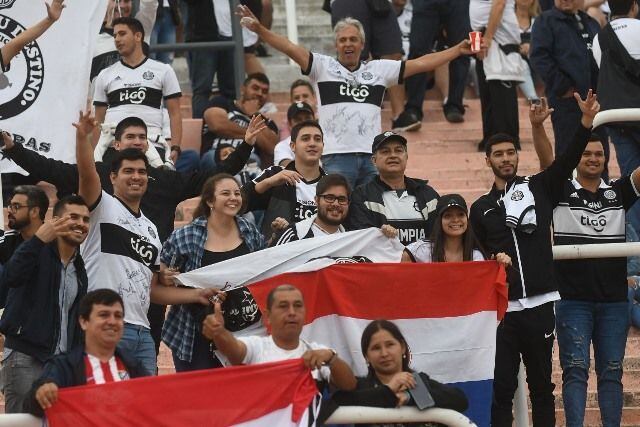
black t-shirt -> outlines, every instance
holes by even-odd
[[[633,185],[631,180],[628,176],[607,185],[602,181],[597,191],[593,193],[585,189],[575,180],[566,182],[563,196],[553,215],[554,241],[555,245],[570,245],[625,242],[625,213],[638,199],[638,191]],[[613,258],[562,260],[554,262],[556,278],[562,299],[568,299],[605,302],[621,302],[627,300],[627,282],[626,257]]]
[[[216,107],[225,110],[229,120],[243,128],[248,128],[251,119],[251,115],[242,110],[235,101],[222,96],[217,96],[210,100],[207,109]],[[243,138],[232,138],[217,134],[212,131],[211,132],[206,124],[203,128],[203,135],[201,147],[201,155],[211,150],[215,150],[220,143],[231,144],[235,149],[243,140]],[[271,120],[267,120],[267,126],[277,134],[278,130],[277,125]]]
[[[240,330],[258,322],[261,318],[261,313],[256,302],[248,288],[242,287],[227,291],[225,300],[222,305],[224,313],[225,328],[232,332]],[[201,262],[202,267],[234,258],[250,253],[251,252],[244,241],[237,247],[229,251],[221,252],[204,251]]]

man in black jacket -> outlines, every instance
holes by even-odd
[[[589,89],[597,87],[598,68],[593,58],[591,49],[594,37],[600,29],[599,24],[587,14],[580,10],[581,4],[579,0],[562,1],[556,0],[553,8],[544,12],[536,18],[531,31],[531,42],[530,59],[533,70],[544,79],[546,95],[551,106],[554,110],[551,116],[555,138],[555,151],[558,156],[566,150],[578,128],[581,113],[573,99],[573,93],[577,92],[584,97]]]
[[[514,139],[506,135],[495,135],[486,143],[487,165],[493,169],[495,182],[491,190],[473,203],[470,212],[470,221],[479,240],[490,254],[504,252],[512,258],[514,266],[506,271],[509,285],[509,303],[506,315],[498,327],[496,342],[496,357],[493,387],[492,426],[512,426],[512,402],[517,386],[517,377],[521,356],[526,368],[534,426],[555,426],[554,385],[551,381],[551,359],[555,329],[554,302],[560,298],[553,274],[553,261],[550,229],[554,210],[561,200],[567,179],[578,164],[589,138],[594,116],[600,109],[595,96],[590,91],[583,102],[577,93],[573,94],[582,113],[581,123],[572,142],[564,153],[558,156],[553,164],[543,171],[530,177],[517,177],[518,155]],[[527,219],[527,226],[521,221],[514,227],[507,226],[507,216]],[[533,217],[525,215],[533,207]]]
[[[83,260],[78,249],[87,236],[89,225],[89,210],[83,199],[78,196],[70,196],[59,201],[54,207],[52,219],[45,222],[31,239],[22,244],[4,267],[1,280],[10,289],[5,310],[0,321],[0,330],[6,337],[1,374],[7,413],[21,412],[23,401],[33,382],[41,373],[44,362],[51,356],[64,352],[81,342],[82,336],[76,321],[79,300],[87,293],[88,281]]]
[[[214,169],[185,174],[163,168],[148,168],[149,178],[148,188],[142,199],[141,208],[145,214],[157,227],[160,240],[164,242],[173,231],[176,207],[180,202],[200,195],[204,182],[216,173],[225,172],[234,175],[242,170],[252,150],[252,145],[242,142],[238,148]],[[55,185],[60,196],[78,192],[78,171],[77,166],[45,157],[14,142],[10,137],[5,137],[4,154],[29,173],[35,181],[45,181]],[[108,194],[113,194],[113,188],[110,178],[112,160],[118,151],[128,148],[137,148],[146,152],[148,145],[146,126],[142,120],[136,117],[130,117],[121,121],[116,128],[114,149],[108,149],[101,162],[96,162],[96,168],[100,176],[102,187]],[[152,325],[152,333],[158,352],[165,307],[153,304],[150,310],[149,319]]]
[[[423,180],[408,177],[404,175],[408,159],[407,140],[400,135],[392,132],[386,132],[376,136],[372,145],[372,160],[380,174],[371,181],[357,188],[353,193],[346,225],[346,229],[353,230],[374,227],[379,228],[386,224],[390,225],[398,230],[398,236],[403,245],[422,239],[429,238],[435,217],[435,210],[439,196],[437,192]]]
[[[315,214],[317,209],[315,201],[316,186],[321,178],[326,175],[324,171],[320,166],[320,160],[324,147],[323,132],[319,124],[314,121],[306,121],[294,126],[291,132],[292,148],[296,159],[284,168],[277,166],[270,167],[252,181],[245,184],[242,189],[247,201],[249,211],[260,210],[265,210],[262,228],[263,235],[268,239],[272,234],[272,227],[276,230],[284,228],[291,223],[299,222]]]
[[[136,359],[116,346],[123,334],[124,322],[124,308],[122,299],[115,291],[108,289],[100,289],[88,293],[80,302],[78,322],[85,335],[84,344],[79,344],[68,352],[57,356],[46,363],[42,374],[33,385],[24,404],[24,410],[41,418],[44,410],[50,408],[57,401],[59,388],[90,384],[100,384],[150,375]]]

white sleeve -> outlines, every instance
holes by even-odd
[[[136,19],[140,21],[143,27],[145,34],[144,41],[149,43],[152,31],[155,23],[157,10],[159,2],[156,0],[140,0],[139,6],[139,10],[135,17]]]
[[[376,68],[377,73],[384,79],[385,85],[387,87],[398,85],[401,81],[400,77],[400,73],[402,68],[403,61],[395,60],[384,60],[375,60]]]
[[[598,66],[599,67],[600,67],[601,57],[601,49],[599,43],[598,35],[597,34],[594,38],[592,46],[592,54]]]
[[[322,70],[326,67],[326,61],[331,58],[321,54],[310,52],[310,62],[308,70],[301,70],[303,75],[307,75],[312,82],[313,83],[317,82]]]
[[[237,339],[245,344],[246,349],[246,353],[242,363],[248,365],[257,363],[256,360],[259,355],[263,353],[263,337],[257,336],[248,336],[244,337],[238,337]]]
[[[94,88],[93,95],[93,105],[107,106],[108,104],[107,92],[106,81],[106,69],[103,69],[94,80],[93,84]]]
[[[171,66],[165,64],[166,71],[163,77],[163,98],[166,99],[181,96],[181,92],[180,85],[174,70]]]
[[[431,243],[422,239],[411,243],[404,248],[411,253],[416,262],[425,263],[431,262]]]
[[[294,161],[294,154],[290,147],[290,138],[285,138],[287,139],[281,141],[275,146],[274,151],[274,164],[279,166],[281,161],[287,159]]]

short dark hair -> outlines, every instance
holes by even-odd
[[[406,340],[396,324],[390,321],[382,319],[378,319],[370,322],[365,328],[362,334],[361,341],[361,350],[364,357],[366,357],[367,352],[374,334],[382,330],[389,332],[395,339],[405,346],[405,351],[402,360],[402,371],[406,372],[410,372],[412,371],[409,366],[410,360],[410,350]],[[369,375],[376,375],[370,364],[368,367]]]
[[[59,217],[67,205],[75,205],[86,206],[88,209],[88,206],[84,199],[81,196],[73,194],[74,195],[69,195],[64,197],[56,202],[53,209],[53,216]]]
[[[610,15],[613,16],[628,15],[632,9],[633,5],[637,0],[609,0],[608,4],[610,9]]]
[[[228,143],[219,143],[216,148],[214,153],[214,157],[216,164],[221,164],[219,163],[223,161],[220,157],[221,155],[221,151],[226,148],[233,148],[235,152],[235,148],[232,144]]]
[[[302,79],[297,79],[291,84],[290,89],[290,96],[292,96],[293,92],[293,90],[297,88],[297,87],[304,86],[308,88],[311,92],[313,94],[314,92],[313,87],[309,81]]]
[[[308,127],[312,127],[317,128],[320,132],[322,137],[324,138],[324,134],[322,129],[320,125],[317,121],[313,120],[306,120],[302,122],[295,125],[291,130],[291,142],[295,143],[297,139],[298,135],[303,128]]]
[[[345,188],[349,198],[351,194],[351,188],[347,179],[343,175],[339,174],[328,174],[319,180],[316,186],[316,196],[320,196],[326,192],[328,188],[336,186],[341,186]]]
[[[108,306],[112,306],[116,303],[118,303],[122,306],[123,314],[125,309],[122,297],[116,292],[110,289],[102,288],[87,293],[80,301],[78,311],[79,317],[85,320],[89,320],[93,306],[99,304]]]
[[[118,151],[112,162],[111,167],[111,172],[117,174],[121,167],[124,160],[136,161],[137,160],[143,160],[147,170],[150,168],[149,163],[145,154],[141,150],[134,148],[128,148],[123,150]]]
[[[243,86],[247,86],[248,84],[251,80],[255,80],[264,84],[269,85],[270,85],[270,82],[266,74],[265,74],[261,72],[255,72],[257,73],[252,73],[248,75],[245,79],[243,83]]]
[[[39,217],[41,221],[44,221],[49,205],[49,199],[47,195],[43,189],[35,185],[19,185],[14,188],[13,195],[25,195],[27,198],[27,204],[31,207],[37,207],[39,210]]]
[[[488,158],[491,153],[493,145],[500,143],[506,143],[504,142],[512,143],[517,150],[517,142],[516,138],[508,134],[504,133],[498,133],[493,135],[486,141],[485,146],[485,153]]]
[[[267,310],[270,310],[274,302],[276,293],[282,291],[300,291],[298,288],[293,285],[289,284],[283,284],[277,286],[269,291],[267,298],[266,306]]]
[[[131,17],[119,17],[114,19],[112,23],[112,28],[115,28],[116,25],[125,25],[134,33],[142,33],[142,38],[144,41],[145,33],[144,28],[142,24],[138,19]]]
[[[146,134],[148,129],[144,121],[138,117],[131,116],[124,119],[122,119],[116,126],[114,139],[117,141],[121,141],[122,136],[126,129],[133,127],[139,127],[144,128]]]

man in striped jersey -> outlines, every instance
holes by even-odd
[[[59,388],[88,384],[101,384],[126,380],[132,378],[150,375],[138,360],[116,346],[122,336],[124,328],[124,307],[123,300],[115,291],[108,289],[99,289],[88,293],[81,301],[79,308],[79,323],[85,335],[85,342],[47,362],[39,379],[35,382],[25,403],[24,410],[38,416],[42,416],[44,410],[50,408],[57,401]]]

